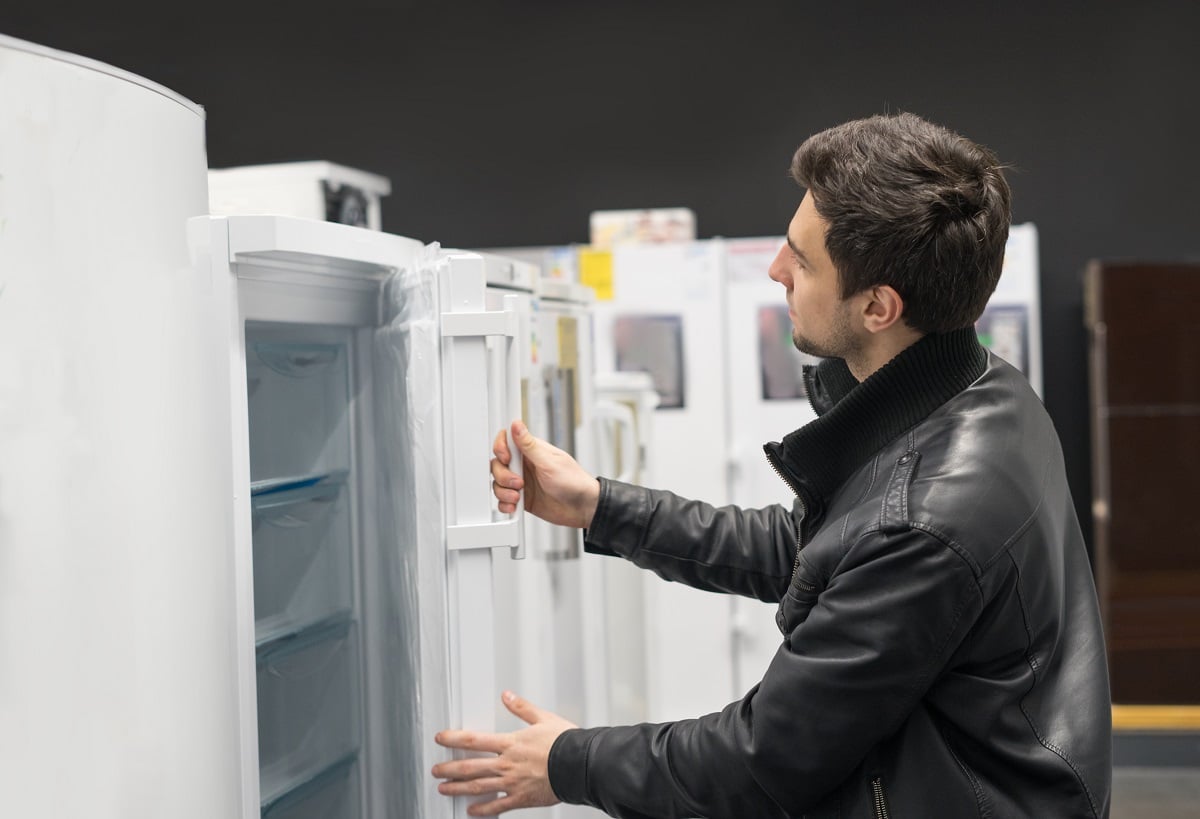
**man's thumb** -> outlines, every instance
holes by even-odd
[[[527,455],[534,450],[538,439],[530,432],[524,422],[520,421],[515,421],[512,426],[513,440],[523,455]]]
[[[502,696],[502,700],[507,709],[513,714],[529,724],[535,724],[543,718],[543,712],[531,703],[521,698],[512,692],[506,691]]]

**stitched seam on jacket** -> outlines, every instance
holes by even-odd
[[[985,569],[989,567],[1008,551],[1032,525],[1036,519],[1039,511],[1045,502],[1046,488],[1050,472],[1051,458],[1047,456],[1045,463],[1041,485],[1038,495],[1038,502],[1027,518],[1003,544],[1001,549],[991,558],[987,562],[984,567]]]
[[[1021,573],[1016,561],[1009,552],[1007,553],[1016,574],[1015,590],[1027,635],[1028,645],[1025,654],[1034,678],[1029,690],[1020,701],[1019,706],[1031,730],[1041,745],[1064,761],[1075,776],[1087,799],[1094,818],[1099,816],[1094,798],[1082,775],[1066,751],[1043,737],[1025,706],[1025,699],[1037,684],[1038,676],[1038,665],[1032,649],[1033,637],[1020,585]]]
[[[911,429],[906,436],[905,452],[897,460],[893,468],[892,474],[882,494],[879,523],[880,528],[885,526],[888,520],[888,507],[897,478],[903,473],[905,486],[901,495],[901,509],[900,520],[908,522],[908,485],[915,465],[911,457],[908,462],[903,462],[904,456],[915,454],[915,435]]]
[[[982,601],[982,591],[971,564],[959,550],[953,548],[944,540],[935,533],[929,532],[933,539],[957,555],[967,567],[975,582],[973,586],[968,586],[962,594],[960,602],[956,605],[949,629],[935,651],[931,653],[929,666],[910,688],[903,693],[906,697],[910,692],[925,688],[928,680],[932,678],[936,661],[940,658],[955,631],[970,598],[970,592],[974,591],[979,594]],[[870,535],[882,532],[881,528],[873,528],[859,535],[856,543],[860,542]],[[899,728],[899,722],[892,729]]]
[[[969,782],[974,792],[981,819],[990,819],[992,814],[990,808],[986,804],[986,798],[981,785],[975,775],[964,762],[954,748],[946,731],[939,726],[939,731],[946,746],[952,757]]]
[[[933,525],[919,521],[910,521],[909,527],[925,532],[933,536],[957,554],[967,563],[976,579],[978,585],[983,571],[968,550],[956,540]]]

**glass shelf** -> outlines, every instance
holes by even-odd
[[[328,766],[307,773],[284,785],[279,792],[263,796],[260,814],[263,819],[279,819],[308,816],[330,819],[356,815],[357,795],[353,775],[359,754],[355,749]]]
[[[283,528],[296,528],[309,525],[337,499],[346,480],[349,471],[340,470],[328,473],[277,478],[251,482],[251,497],[255,526],[264,521]]]
[[[342,610],[320,620],[295,627],[283,629],[256,638],[256,662],[260,666],[268,662],[308,648],[328,640],[338,640],[346,635],[353,621],[352,611]]]

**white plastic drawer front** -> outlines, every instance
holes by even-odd
[[[308,625],[352,609],[351,535],[345,471],[329,474],[273,484],[270,480],[251,484],[254,564],[254,592],[256,643],[261,644],[287,632],[294,632]]]
[[[361,815],[360,808],[358,763],[352,758],[348,758],[342,765],[334,767],[323,775],[316,778],[308,784],[264,807],[262,811],[262,819],[358,819]]]
[[[282,327],[258,325],[247,327],[246,357],[252,480],[257,480],[326,472],[345,467],[349,460],[349,435],[347,425],[349,412],[348,349],[338,335],[309,332],[315,339],[298,339]]]
[[[265,804],[308,783],[357,750],[360,742],[357,628],[344,618],[301,633],[292,638],[265,646],[259,652],[257,680],[261,798]]]

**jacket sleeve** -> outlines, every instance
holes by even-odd
[[[732,593],[778,603],[787,586],[796,550],[798,523],[793,514],[778,505],[756,510],[745,510],[734,507],[715,508],[702,502],[686,500],[670,492],[654,490],[601,478],[599,503],[591,526],[586,533],[585,549],[592,553],[620,556],[671,581],[677,581],[703,590]]]
[[[618,817],[784,817],[804,814],[841,783],[879,742],[899,729],[938,675],[978,615],[982,598],[973,573],[955,551],[929,535],[918,531],[865,534],[848,551],[838,571],[808,608],[784,601],[796,620],[758,686],[719,713],[668,724],[569,730],[560,736],[550,752],[550,784],[562,801],[592,805]]]

